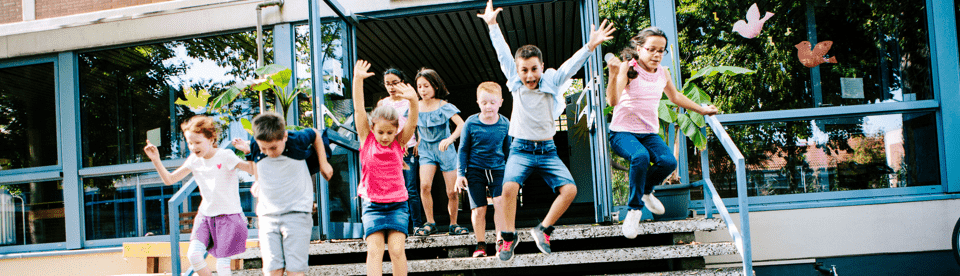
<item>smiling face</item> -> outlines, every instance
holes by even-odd
[[[272,141],[256,140],[261,152],[271,158],[275,158],[281,155],[285,149],[285,143],[287,139],[287,135],[285,132],[282,139],[274,140]]]
[[[420,95],[422,99],[431,99],[435,98],[436,92],[434,88],[430,83],[425,77],[419,77],[416,81],[417,86],[417,90]]]
[[[539,86],[539,82],[541,78],[543,70],[543,62],[536,56],[524,59],[522,58],[516,59],[517,70],[519,78],[523,82],[524,86],[531,90],[536,90]]]
[[[195,155],[202,158],[208,159],[213,157],[216,151],[213,146],[214,142],[213,139],[207,138],[201,133],[188,131],[184,133],[188,146],[189,150]]]
[[[636,50],[639,56],[638,62],[643,69],[649,72],[655,72],[661,61],[665,53],[667,44],[666,38],[659,36],[652,35],[647,37],[644,43],[636,48]]]
[[[401,96],[399,90],[397,89],[397,85],[402,83],[402,80],[397,75],[393,74],[384,74],[384,83],[385,87],[391,98],[395,100],[399,100]]]
[[[398,127],[391,122],[383,120],[374,120],[372,130],[376,140],[382,146],[389,146],[396,138],[399,132]]]

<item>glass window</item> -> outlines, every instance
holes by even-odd
[[[66,242],[65,218],[62,185],[60,181],[39,182],[16,184],[0,184],[0,246],[6,246],[62,242]]]
[[[58,164],[57,147],[56,88],[54,66],[52,62],[32,65],[6,68],[0,69],[0,114],[0,149],[0,170],[26,168]]]
[[[920,0],[894,1],[862,0],[821,1],[817,0],[777,2],[681,0],[677,5],[677,12],[680,46],[679,56],[685,78],[705,66],[728,65],[758,70],[754,75],[716,78],[698,82],[714,99],[721,111],[730,113],[883,103],[932,99],[930,56],[925,2]],[[760,17],[769,12],[775,14],[762,24],[748,22],[743,32],[732,32],[737,20],[745,20],[755,2]],[[811,42],[818,47],[812,50]]]
[[[139,179],[136,174],[104,177],[86,178],[82,180],[84,191],[84,208],[86,231],[86,239],[91,240],[130,237],[138,237],[136,210],[136,191]],[[162,214],[166,219],[166,214]]]
[[[918,112],[856,117],[829,118],[804,121],[793,121],[727,126],[726,130],[742,152],[746,160],[748,195],[757,196],[842,191],[940,185],[940,178],[937,133],[935,112]],[[735,167],[715,137],[711,135],[708,142],[711,165],[710,176],[722,197],[736,197],[736,184]],[[699,155],[691,164],[692,179],[700,179]],[[696,199],[702,199],[702,193],[697,191]]]
[[[84,53],[78,54],[80,91],[83,159],[81,164],[85,167],[143,162],[148,160],[142,150],[150,133],[157,133],[158,141],[154,141],[164,159],[184,157],[188,154],[179,132],[179,123],[195,114],[204,114],[217,117],[224,127],[242,117],[248,117],[255,112],[257,97],[255,93],[246,93],[227,110],[211,110],[205,106],[206,100],[200,100],[197,106],[178,104],[176,100],[191,100],[197,91],[206,91],[212,96],[218,95],[239,81],[255,78],[254,72],[257,54],[255,31],[182,40]],[[272,63],[272,33],[265,30],[265,63]],[[244,132],[231,130],[222,134],[226,137],[229,132]]]

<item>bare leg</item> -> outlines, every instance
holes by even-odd
[[[503,217],[504,223],[502,231],[507,232],[515,232],[515,221],[517,205],[517,198],[520,186],[517,182],[505,182],[503,188],[502,195]]]
[[[407,275],[408,271],[404,247],[406,235],[400,232],[388,230],[388,248],[391,259],[392,269],[392,275],[403,276]]]
[[[266,270],[264,274],[266,275],[275,276],[282,276],[284,272],[284,269],[279,269],[277,270],[267,271]]]
[[[457,224],[459,201],[459,194],[455,188],[456,176],[456,171],[447,171],[442,173],[445,183],[446,192],[448,200],[448,204],[447,208],[450,216],[450,225]]]
[[[552,204],[548,213],[541,223],[545,228],[554,225],[556,222],[568,208],[576,196],[577,192],[576,185],[568,184],[569,185],[564,185],[559,188],[560,193],[559,195]]]
[[[421,164],[420,169],[420,186],[421,202],[423,206],[426,222],[431,223],[435,223],[435,220],[433,212],[432,187],[432,183],[437,167],[436,165],[427,165]]]
[[[504,210],[503,196],[493,197],[494,207],[494,215],[495,231],[499,238],[499,233],[503,230],[505,224],[503,208]]]
[[[384,231],[379,231],[369,235],[366,239],[367,247],[368,247],[366,264],[367,268],[367,275],[375,276],[382,275],[382,267],[384,248]]]
[[[482,207],[475,208],[471,210],[472,218],[472,223],[474,230],[477,242],[485,242],[485,227],[486,223],[485,218],[487,206],[480,206]]]

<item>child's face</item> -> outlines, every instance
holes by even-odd
[[[398,98],[401,96],[399,91],[396,86],[402,82],[398,76],[393,74],[385,74],[384,77],[384,84],[387,91],[392,98]]]
[[[543,64],[539,57],[531,57],[526,59],[520,59],[516,60],[518,75],[520,79],[526,88],[533,90],[538,88],[541,77],[543,70]]]
[[[481,114],[485,114],[488,115],[497,113],[502,104],[503,100],[502,97],[486,92],[480,92],[478,96],[478,100],[477,102],[481,112]]]
[[[648,36],[644,44],[637,47],[636,50],[639,55],[639,59],[637,61],[646,71],[653,71],[658,67],[664,55],[666,47],[666,38],[659,36]]]
[[[215,152],[213,145],[213,140],[207,138],[201,133],[187,131],[184,135],[185,135],[189,150],[195,155],[202,158],[212,158]]]
[[[435,97],[435,90],[427,79],[423,77],[419,77],[416,82],[418,92],[423,99],[431,99]]]
[[[373,133],[378,143],[382,146],[388,146],[395,140],[398,133],[398,128],[392,124],[388,122],[377,122],[375,121],[373,125]]]
[[[285,143],[287,140],[287,135],[285,132],[282,139],[272,141],[256,140],[261,151],[261,152],[271,158],[275,158],[281,156],[285,148]]]

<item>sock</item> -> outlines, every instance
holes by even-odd
[[[476,244],[476,248],[475,251],[477,250],[481,250],[486,251],[487,246],[485,242],[479,242]]]
[[[551,235],[553,230],[555,229],[553,226],[545,227],[544,228],[542,224],[540,224],[537,226],[544,234],[549,235]]]
[[[516,235],[515,232],[501,232],[501,237],[502,237],[504,241],[513,241],[516,239]]]

